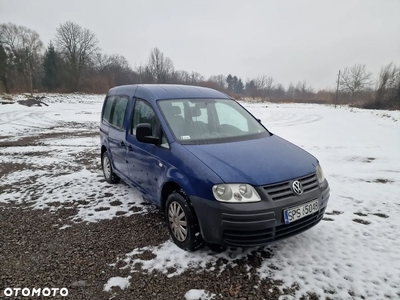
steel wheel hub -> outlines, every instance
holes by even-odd
[[[103,170],[106,178],[110,178],[111,174],[111,166],[109,158],[106,156],[104,156],[103,163]]]
[[[176,239],[181,242],[185,241],[185,240],[187,236],[187,223],[185,214],[183,210],[183,209],[179,203],[175,201],[173,201],[170,205],[168,211],[168,217],[170,226],[173,234]]]

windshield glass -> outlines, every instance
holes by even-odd
[[[230,99],[176,99],[172,100],[159,100],[158,104],[167,122],[177,141],[182,144],[194,144],[217,143],[251,139],[269,136],[269,132],[251,115],[235,101]]]

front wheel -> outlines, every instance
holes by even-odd
[[[182,195],[177,192],[172,192],[168,197],[166,204],[165,212],[167,221],[167,225],[171,236],[176,245],[184,250],[193,251],[197,249],[203,245],[203,243],[199,231],[197,222],[196,217],[190,206],[188,202]]]
[[[113,169],[111,161],[109,156],[108,151],[107,151],[103,153],[102,158],[102,166],[103,172],[105,179],[108,183],[114,184],[119,182],[121,180],[120,179],[113,171]]]

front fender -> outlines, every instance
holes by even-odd
[[[222,179],[206,165],[189,151],[177,143],[171,143],[171,151],[175,159],[175,163],[167,170],[164,184],[168,182],[173,182],[179,185],[185,192],[189,196],[195,196],[213,200],[212,187],[214,184],[223,183]]]

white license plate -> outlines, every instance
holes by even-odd
[[[318,200],[314,200],[312,201],[299,206],[283,210],[285,224],[290,224],[290,223],[295,221],[312,214],[315,212],[319,211],[319,205]]]

